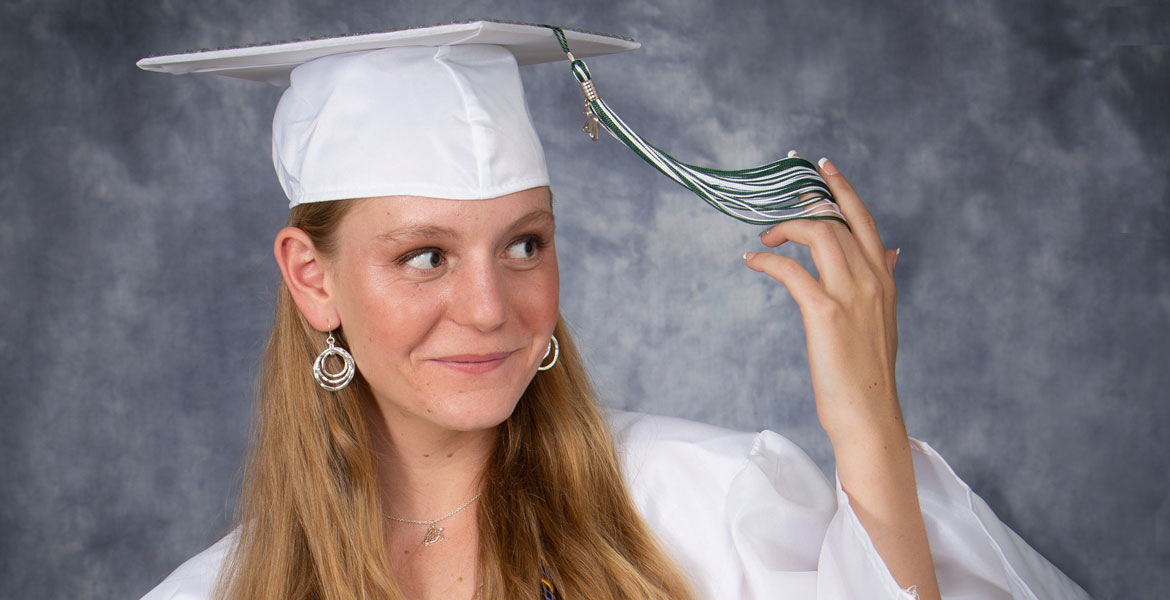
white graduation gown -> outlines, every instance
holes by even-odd
[[[744,433],[673,418],[613,411],[609,416],[631,493],[645,519],[692,581],[698,598],[714,600],[908,600],[915,597],[896,584],[849,504],[849,499],[838,483],[835,490],[813,461],[799,448],[775,432]],[[1085,599],[1089,596],[995,517],[990,508],[955,475],[943,459],[927,444],[911,440],[918,491],[937,576],[945,599]],[[142,600],[203,600],[209,597],[232,539],[230,535],[181,566]]]

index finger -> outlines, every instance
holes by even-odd
[[[884,248],[873,217],[847,180],[827,158],[821,158],[818,162],[819,171],[825,180],[851,229],[854,236],[874,264],[884,265]]]

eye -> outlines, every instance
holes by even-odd
[[[531,260],[544,245],[543,240],[536,236],[526,236],[515,241],[505,249],[505,256],[510,259],[517,260]]]
[[[437,249],[429,248],[414,251],[406,255],[399,260],[400,263],[418,270],[429,270],[437,268],[444,264],[445,260],[441,252]]]

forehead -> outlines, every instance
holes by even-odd
[[[458,200],[411,196],[387,196],[357,200],[345,216],[342,227],[347,236],[372,237],[393,240],[408,235],[415,236],[428,233],[468,235],[481,232],[488,233],[528,224],[552,223],[551,196],[547,187],[539,187],[485,200]]]

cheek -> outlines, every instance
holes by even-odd
[[[417,285],[382,280],[376,275],[353,273],[348,281],[358,283],[340,289],[338,308],[354,355],[359,364],[366,363],[367,369],[375,367],[370,361],[381,361],[392,357],[401,358],[407,356],[412,348],[418,345],[440,317],[443,303]]]
[[[559,314],[559,273],[554,254],[552,259],[540,268],[530,274],[531,278],[519,287],[514,302],[520,319],[532,328],[542,333],[551,334]]]

